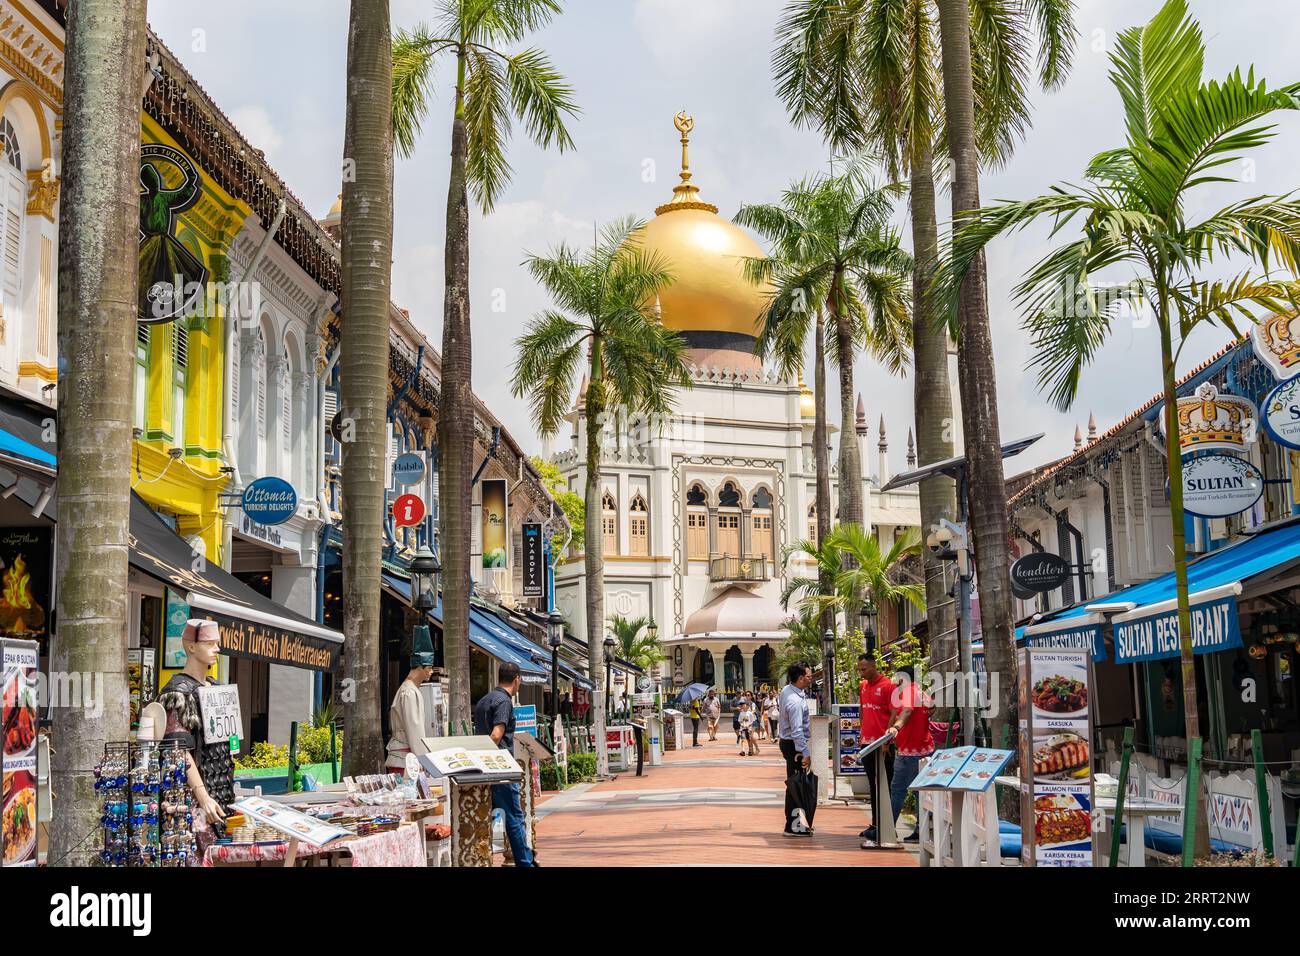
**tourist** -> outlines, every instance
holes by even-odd
[[[741,704],[740,718],[742,733],[745,743],[745,749],[741,750],[741,755],[759,755],[759,750],[757,743],[757,733],[755,727],[757,721],[756,710],[747,700]]]
[[[801,765],[805,769],[811,768],[810,731],[810,718],[806,692],[812,681],[812,668],[808,664],[800,662],[790,665],[787,671],[787,683],[781,692],[779,700],[779,722],[778,727],[779,747],[785,760],[787,781]],[[783,832],[787,836],[811,836],[812,830],[805,820],[800,820],[801,826],[795,827],[795,817],[787,816]]]
[[[765,714],[768,726],[770,739],[774,741],[778,739],[779,703],[777,695],[775,691],[769,691],[767,697],[765,708]]]
[[[895,676],[897,685],[891,700],[892,717],[888,732],[893,735],[897,754],[895,761],[894,776],[890,784],[890,794],[894,819],[896,824],[908,789],[918,774],[920,759],[933,753],[934,747],[929,725],[930,699],[916,683],[913,666],[907,665],[896,669]],[[918,834],[914,832],[902,842],[917,842]]]
[[[716,693],[715,689],[711,687],[708,691],[703,706],[703,712],[708,724],[709,741],[717,741],[717,731],[721,713],[721,702]]]
[[[743,695],[739,695],[733,700],[732,707],[732,720],[733,730],[736,736],[736,742],[737,746],[743,745],[743,737],[740,722],[740,713],[743,702]]]
[[[473,730],[477,734],[490,736],[502,750],[513,753],[515,722],[513,699],[522,681],[517,664],[506,662],[499,665],[497,686],[482,697],[475,705],[473,712]],[[515,783],[491,784],[492,808],[503,810],[506,831],[515,865],[521,867],[534,867],[535,862],[525,834],[525,824],[520,802],[519,784]]]
[[[698,739],[701,716],[700,698],[695,698],[690,705],[690,717],[692,725],[693,747],[702,747]]]
[[[865,745],[885,735],[890,723],[891,704],[896,687],[892,680],[880,673],[874,655],[859,654],[857,665],[860,681],[859,693],[860,713],[860,742]],[[875,823],[879,820],[880,806],[877,790],[876,755],[866,757],[866,770],[869,784],[873,824],[859,834],[865,841],[860,845],[865,849],[874,848],[879,840]],[[893,745],[883,744],[887,780],[892,782],[894,767]]]

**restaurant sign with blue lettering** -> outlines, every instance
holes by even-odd
[[[1164,602],[1157,613],[1146,613],[1141,609],[1113,618],[1116,663],[1122,664],[1176,657],[1180,656],[1180,643],[1177,606],[1172,602]],[[1209,653],[1242,646],[1235,594],[1231,594],[1195,604],[1190,607],[1192,648],[1194,654]]]
[[[275,525],[283,523],[293,517],[297,510],[298,498],[294,488],[286,481],[277,477],[269,476],[256,479],[245,488],[242,499],[242,510],[252,520],[262,525]]]
[[[1183,462],[1183,505],[1187,513],[1204,518],[1223,518],[1251,509],[1263,494],[1264,482],[1262,472],[1247,460],[1223,453],[1211,453]]]
[[[1292,449],[1300,449],[1300,377],[1295,377],[1281,383],[1269,392],[1263,403],[1263,422],[1267,433],[1276,443]]]

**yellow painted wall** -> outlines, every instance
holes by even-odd
[[[150,326],[150,335],[143,436],[135,441],[132,486],[156,511],[176,516],[178,533],[186,537],[197,534],[205,542],[205,559],[220,566],[224,527],[219,496],[229,479],[222,473],[221,423],[224,362],[224,317],[209,295],[206,313]],[[202,196],[193,207],[178,214],[174,236],[206,265],[212,283],[229,281],[228,247],[252,210],[220,188],[191,156],[202,177]],[[184,394],[185,408],[183,434],[178,434],[175,411],[173,346],[176,326],[183,321],[188,331],[188,370]],[[181,148],[148,115],[142,114],[142,142]],[[171,449],[181,449],[180,458],[172,458]]]

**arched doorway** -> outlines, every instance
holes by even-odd
[[[775,658],[775,652],[770,645],[764,645],[755,652],[753,665],[754,681],[755,689],[765,684],[773,684],[772,666]]]
[[[744,688],[744,671],[743,656],[739,648],[733,645],[726,651],[724,664],[725,672],[725,689],[728,694]]]
[[[715,682],[715,666],[711,652],[705,649],[697,649],[694,660],[692,672],[692,682],[703,683],[712,686]]]

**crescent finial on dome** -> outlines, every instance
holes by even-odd
[[[699,199],[699,189],[691,182],[692,174],[689,167],[688,147],[690,133],[694,130],[695,120],[683,109],[674,116],[674,126],[681,134],[681,170],[679,174],[681,181],[674,189],[674,198],[668,203],[656,208],[656,215],[679,209],[704,209],[717,214],[717,207]]]

